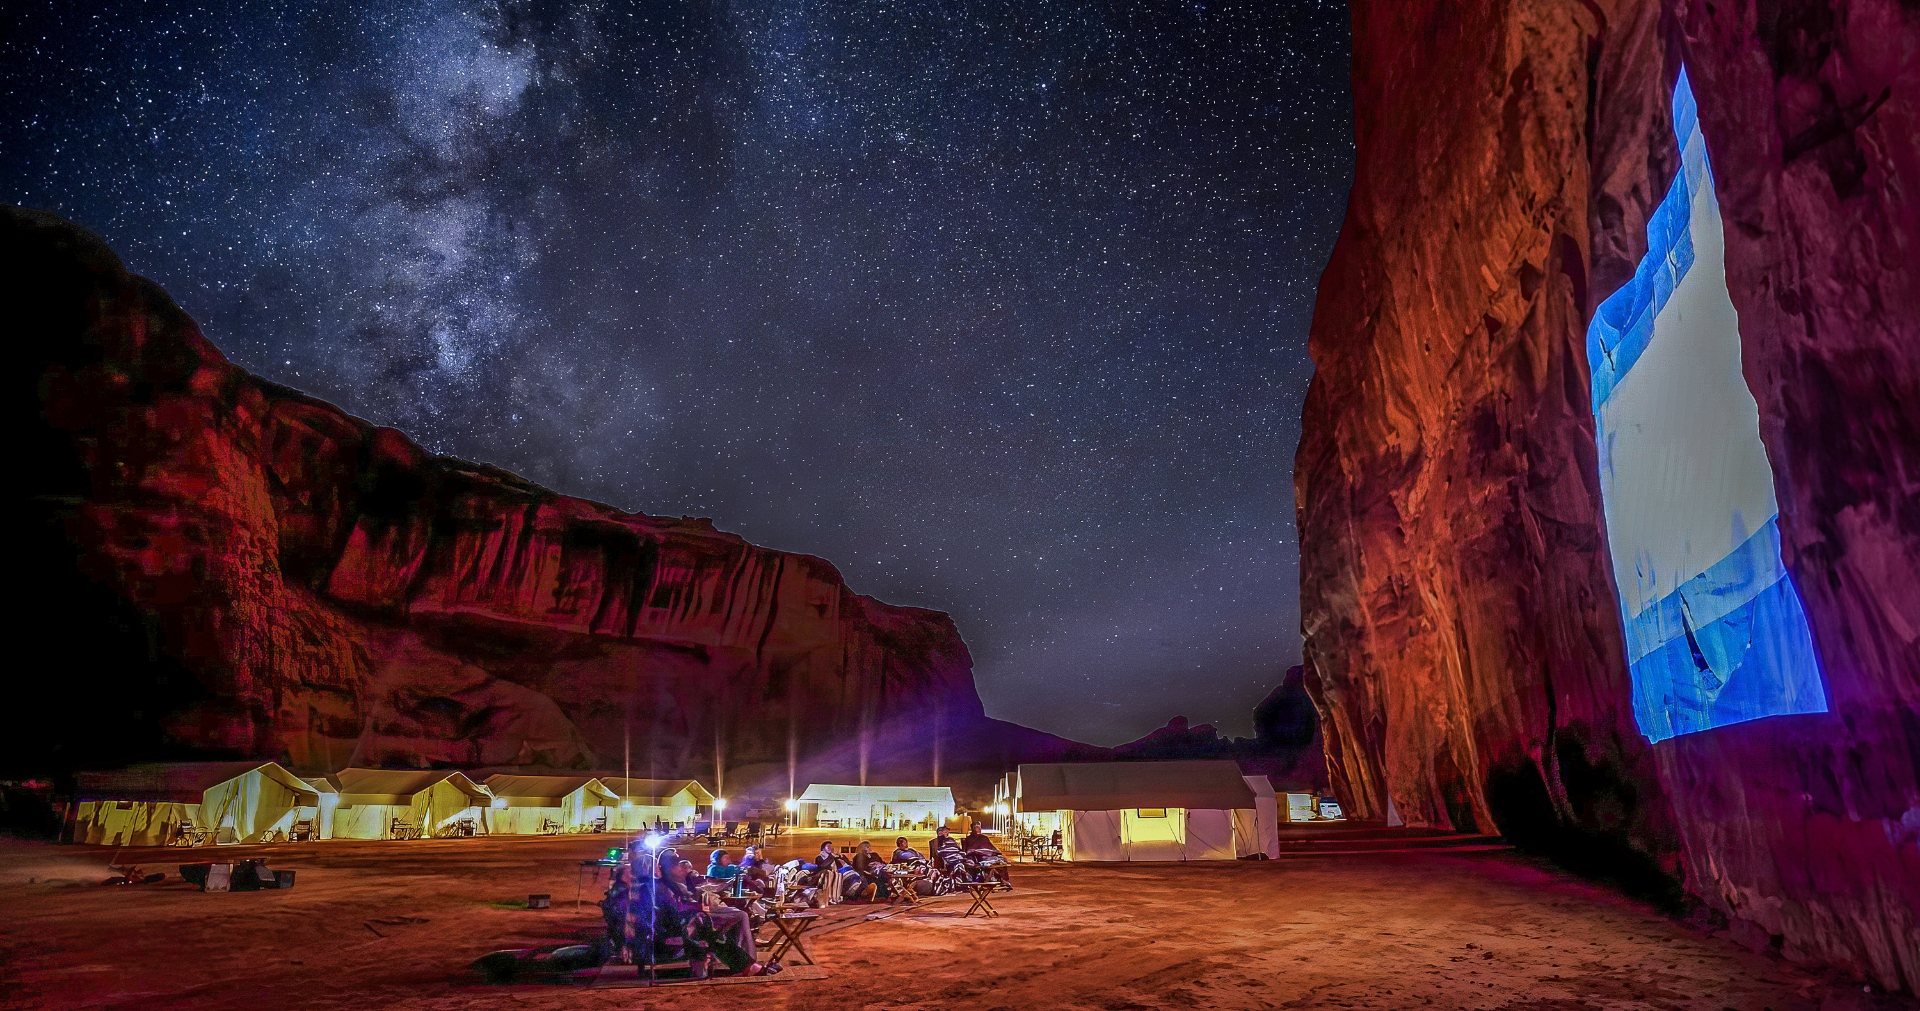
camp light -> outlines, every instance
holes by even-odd
[[[659,834],[651,833],[643,839],[643,845],[649,850],[656,850],[662,845],[663,839]]]
[[[788,798],[784,803],[784,808],[789,812],[797,811],[798,805],[798,801],[792,798]]]
[[[723,811],[726,807],[728,802],[725,798],[715,798],[712,804],[715,813]]]

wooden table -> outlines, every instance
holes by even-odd
[[[799,913],[781,912],[771,916],[767,922],[774,926],[774,934],[769,939],[769,950],[762,961],[782,961],[790,951],[799,961],[811,965],[815,964],[809,953],[802,942],[803,935],[818,923],[820,915],[812,912]]]
[[[904,902],[909,908],[917,908],[920,904],[920,898],[915,887],[927,875],[917,874],[891,874],[888,879],[891,901],[895,903]]]
[[[965,891],[971,895],[973,901],[962,918],[969,917],[977,911],[990,918],[999,915],[989,900],[989,896],[997,889],[999,883],[992,881],[974,883],[969,882],[962,885]]]

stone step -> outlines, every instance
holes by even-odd
[[[1283,849],[1278,859],[1284,860],[1329,857],[1351,857],[1393,854],[1416,854],[1447,855],[1488,852],[1511,851],[1513,846],[1502,843],[1474,843],[1441,847],[1412,847],[1349,849],[1337,848],[1290,850]]]
[[[1469,845],[1502,844],[1501,836],[1479,834],[1461,834],[1402,836],[1380,834],[1364,836],[1328,837],[1312,839],[1290,839],[1283,835],[1279,841],[1282,851],[1305,851],[1331,849],[1428,849],[1451,848]]]

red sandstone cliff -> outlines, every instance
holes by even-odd
[[[1058,754],[1067,742],[984,718],[966,647],[948,616],[857,596],[825,560],[756,547],[701,520],[652,518],[557,494],[495,468],[428,454],[395,430],[379,428],[230,365],[161,289],[128,273],[100,240],[46,214],[7,209],[1,222],[16,348],[29,359],[29,484],[44,536],[26,566],[57,601],[39,611],[52,677],[93,682],[99,694],[37,684],[14,714],[26,736],[71,765],[187,750],[269,757],[314,770],[357,764],[533,765],[619,768],[630,736],[636,773],[713,775],[716,752],[730,771],[756,766],[767,786],[784,791],[790,753],[810,776],[857,776],[861,767],[916,779],[1030,756]],[[131,647],[99,648],[91,640],[125,638]]]
[[[1321,286],[1311,341],[1316,370],[1296,469],[1306,650],[1336,789],[1354,812],[1379,817],[1391,801],[1408,823],[1499,830],[1598,871],[1677,881],[1756,942],[1908,989],[1920,981],[1920,592],[1920,278],[1920,12],[1895,1],[1470,3],[1390,1],[1353,4],[1357,166],[1346,222]],[[1591,315],[1644,252],[1646,219],[1673,170],[1667,94],[1683,59],[1694,80],[1727,228],[1728,275],[1776,484],[1788,562],[1805,601],[1834,711],[1723,727],[1650,745],[1635,727],[1601,515],[1583,334]]]

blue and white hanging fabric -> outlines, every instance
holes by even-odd
[[[1726,285],[1723,227],[1693,95],[1684,69],[1675,86],[1672,116],[1682,158],[1675,180],[1648,224],[1648,251],[1631,280],[1601,304],[1589,329],[1588,345],[1604,507],[1639,727],[1652,741],[1773,715],[1827,711],[1826,698],[1802,604],[1782,561],[1772,473],[1759,435],[1757,405],[1742,374],[1738,319]]]

